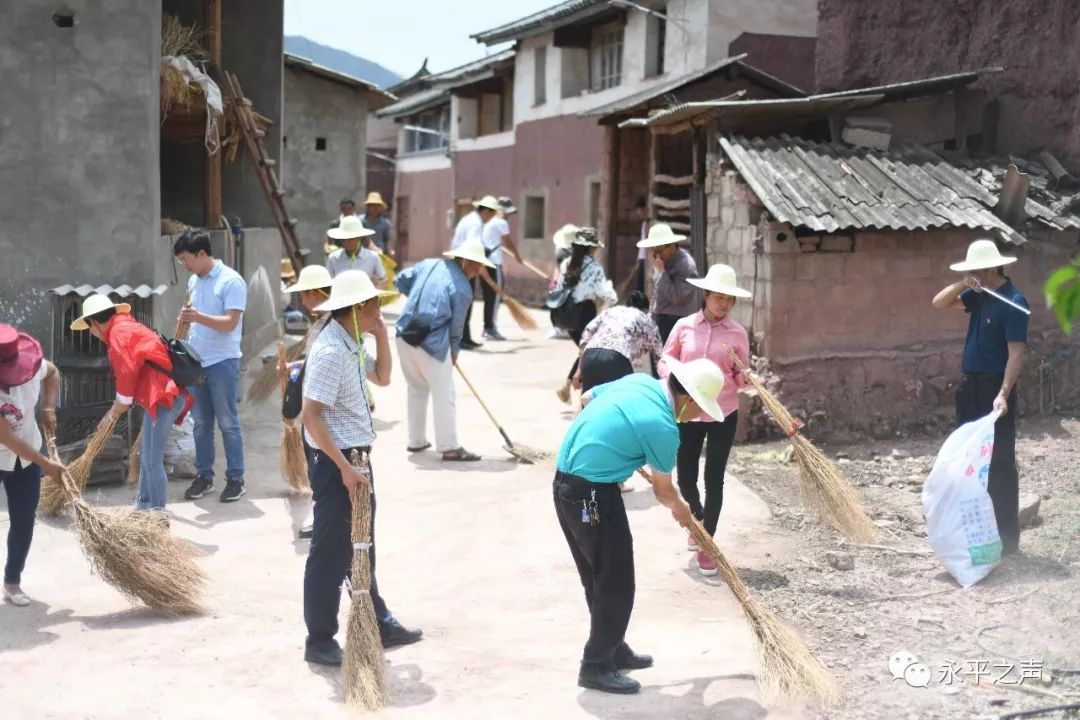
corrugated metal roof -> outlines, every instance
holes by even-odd
[[[811,120],[834,112],[871,105],[881,100],[880,94],[837,98],[825,98],[814,96],[804,98],[741,100],[727,98],[698,102],[678,103],[669,108],[657,111],[644,118],[629,119],[619,124],[619,128],[638,128],[670,126],[704,115],[715,115],[723,125],[753,124],[766,121],[781,121],[789,123],[795,120]],[[742,129],[736,126],[728,129]]]
[[[345,85],[364,90],[377,97],[376,103],[380,108],[396,101],[396,97],[392,94],[367,81],[315,63],[310,58],[286,52],[282,54],[285,65],[302,69],[312,74],[341,83]]]
[[[824,233],[850,229],[925,230],[931,228],[958,227],[998,232],[1003,239],[1020,245],[1025,239],[991,212],[998,198],[971,176],[924,147],[912,146],[884,152],[838,144],[824,144],[783,135],[769,138],[721,137],[721,146],[742,177],[777,220]]]
[[[1028,177],[1029,187],[1024,210],[1029,220],[1057,230],[1080,229],[1080,216],[1073,211],[1071,202],[1079,188],[1074,185],[1066,188],[1059,188],[1052,174],[1044,164],[1037,160],[1012,156],[1005,157],[969,156],[958,153],[942,152],[944,157],[968,174],[996,197],[1001,192],[1007,167],[1013,165]]]
[[[503,25],[471,35],[476,41],[489,45],[495,44],[527,36],[534,33],[549,30],[608,10],[611,6],[607,0],[569,0]]]
[[[1004,67],[992,66],[969,71],[911,81],[820,94],[816,97],[845,97],[854,95],[877,94],[883,95],[886,101],[890,101],[931,95],[949,91],[972,83],[984,75],[1004,72]]]
[[[51,290],[54,295],[65,296],[74,294],[85,297],[95,293],[109,295],[114,295],[120,298],[126,298],[133,295],[145,299],[153,295],[163,295],[169,287],[163,284],[152,288],[146,284],[133,288],[126,284],[114,287],[106,284],[95,287],[88,284],[77,286],[66,284]]]

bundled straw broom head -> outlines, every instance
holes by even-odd
[[[532,315],[521,303],[508,295],[504,294],[502,299],[515,322],[522,330],[534,330],[538,328],[538,323]]]
[[[693,520],[690,529],[700,548],[717,564],[719,573],[741,605],[757,644],[759,665],[758,682],[764,700],[768,703],[797,699],[816,699],[825,704],[835,703],[839,698],[839,690],[834,680],[823,665],[797,636],[766,609],[752,594],[735,569],[719,549],[714,540],[697,520]]]
[[[308,476],[306,459],[300,427],[291,420],[283,419],[283,434],[279,452],[279,459],[282,472],[284,478],[292,490],[299,492],[306,492],[311,490]]]
[[[195,562],[192,549],[173,537],[159,513],[133,510],[117,511],[92,508],[80,497],[74,501],[77,534],[84,553],[95,572],[132,602],[141,602],[155,611],[169,615],[198,613],[203,610],[200,599],[206,577]]]
[[[275,389],[279,389],[280,383],[276,362],[264,362],[252,381],[246,395],[247,401],[257,404],[265,403],[273,394]],[[307,334],[284,350],[286,363],[296,361],[302,354],[306,344]]]

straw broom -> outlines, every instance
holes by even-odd
[[[272,395],[274,390],[278,388],[280,382],[276,363],[264,363],[256,375],[247,392],[246,399],[250,402],[257,404],[265,403]],[[293,362],[299,359],[305,349],[308,335],[312,331],[310,326],[302,338],[288,347],[286,351],[286,362]]]
[[[194,554],[190,547],[174,538],[159,513],[142,511],[106,511],[93,508],[85,501],[69,473],[63,473],[60,485],[66,501],[74,505],[75,527],[82,550],[94,572],[132,602],[141,602],[155,611],[169,615],[189,614],[203,611],[199,600],[206,577],[194,561]],[[59,462],[55,439],[50,433],[46,436],[50,458]]]
[[[141,452],[141,443],[145,424],[145,420],[131,446],[129,454],[129,461],[127,483],[132,484],[137,484],[139,480]],[[174,339],[187,340],[190,329],[190,323],[178,320],[174,330]],[[191,308],[190,290],[185,297],[184,309]]]
[[[292,489],[299,492],[311,490],[307,472],[307,465],[300,428],[295,421],[282,416],[283,434],[279,449],[279,461],[283,477]],[[278,343],[278,363],[287,364],[286,352],[284,343]],[[288,381],[283,380],[280,384],[283,399]]]
[[[480,275],[483,280],[502,300],[506,305],[512,317],[518,326],[523,330],[534,330],[538,328],[537,322],[524,306],[513,298],[495,283],[489,275],[485,268]]]
[[[69,476],[77,493],[81,493],[85,488],[94,461],[106,445],[115,428],[119,418],[110,411],[99,425],[88,441],[82,455],[68,466]],[[71,500],[70,494],[62,485],[47,477],[42,482],[41,496],[39,507],[44,514],[57,517]]]
[[[757,643],[759,667],[758,682],[765,702],[811,697],[829,705],[839,699],[839,690],[833,678],[802,640],[767,610],[751,592],[699,521],[691,517],[690,530],[700,549],[715,562],[722,577],[741,606]]]
[[[354,491],[352,499],[352,526],[353,558],[351,572],[352,594],[342,666],[342,679],[346,703],[370,711],[378,710],[389,701],[389,690],[386,675],[385,658],[370,591],[371,499],[370,471],[367,457],[353,449],[349,461],[359,469],[366,480]]]
[[[836,466],[807,439],[798,432],[800,425],[778,399],[768,391],[760,379],[745,367],[730,346],[728,351],[736,366],[742,370],[760,396],[763,404],[779,427],[792,441],[794,458],[799,471],[800,485],[804,495],[819,514],[831,525],[849,539],[856,542],[869,542],[877,536],[876,527],[870,519],[857,493],[841,474]]]

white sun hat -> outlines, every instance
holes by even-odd
[[[491,195],[486,195],[479,200],[472,203],[474,208],[480,208],[498,211],[502,209],[502,206],[497,198]]]
[[[572,224],[566,224],[553,234],[552,240],[553,244],[557,249],[564,250],[570,250],[572,241],[576,234],[578,227]]]
[[[319,265],[308,265],[301,269],[299,276],[294,284],[286,287],[285,292],[292,293],[313,290],[321,290],[332,286],[332,278],[327,268]]]
[[[365,227],[359,217],[355,215],[351,215],[341,218],[338,228],[332,228],[328,230],[327,235],[332,238],[338,240],[343,240],[359,238],[375,235],[375,231]]]
[[[669,369],[705,414],[717,421],[723,421],[724,413],[718,404],[717,399],[725,384],[723,372],[715,363],[706,358],[698,358],[685,363],[669,357],[664,359]]]
[[[980,239],[973,242],[969,245],[965,261],[950,265],[950,269],[959,272],[965,272],[992,268],[1004,266],[1017,261],[1016,257],[1001,256],[995,241],[987,239]]]
[[[724,264],[714,264],[709,269],[705,278],[687,279],[688,283],[704,290],[740,298],[749,298],[753,295],[748,291],[738,287],[735,270],[731,266]]]
[[[339,274],[333,279],[329,299],[314,309],[319,312],[328,312],[363,303],[373,298],[387,296],[393,294],[392,292],[378,290],[373,284],[367,274],[360,270],[347,270]]]
[[[126,303],[121,303],[115,304],[105,294],[93,294],[83,302],[82,315],[70,324],[70,329],[78,331],[87,330],[91,327],[86,321],[87,317],[94,315],[110,308],[115,308],[117,313],[130,314],[131,308],[130,304]]]
[[[474,261],[493,269],[495,265],[489,261],[486,255],[484,246],[480,238],[475,236],[468,238],[457,247],[443,253],[444,256],[448,257]]]
[[[686,239],[685,235],[675,234],[669,225],[661,223],[651,226],[647,237],[637,243],[637,248],[652,248],[680,242]]]

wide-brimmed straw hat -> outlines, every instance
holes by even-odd
[[[364,202],[364,205],[379,205],[385,208],[387,205],[382,198],[380,192],[370,192]]]
[[[491,195],[486,195],[479,200],[472,203],[473,207],[487,209],[494,211],[500,211],[501,206],[497,198]]]
[[[651,248],[678,243],[686,239],[686,235],[681,235],[674,233],[669,225],[660,223],[650,227],[647,237],[637,243],[637,248]]]
[[[484,246],[479,237],[469,237],[457,247],[443,253],[444,256],[448,257],[474,261],[482,264],[490,268],[494,269],[495,265],[487,258]]]
[[[562,250],[569,250],[573,239],[578,227],[572,224],[566,224],[553,234],[552,241],[556,248]]]
[[[341,219],[338,227],[329,229],[327,235],[332,238],[338,240],[343,240],[359,238],[375,235],[375,231],[365,227],[363,223],[358,216],[350,215]]]
[[[295,269],[291,260],[286,258],[280,261],[280,278],[284,280],[290,280],[296,277]]]
[[[981,239],[973,242],[969,245],[965,261],[950,265],[951,271],[964,272],[1001,267],[1017,261],[1016,257],[1001,256],[995,241],[987,239]]]
[[[286,287],[285,292],[292,293],[313,290],[325,289],[331,287],[333,280],[327,268],[317,265],[308,265],[302,269],[295,284]]]
[[[586,226],[577,228],[571,241],[572,245],[580,245],[588,247],[604,247],[603,243],[599,240],[597,230],[592,227]]]
[[[706,358],[700,358],[684,363],[669,357],[664,359],[670,370],[703,412],[718,421],[724,420],[724,413],[718,404],[717,399],[725,384],[723,372],[718,365]]]
[[[37,374],[43,361],[42,345],[33,337],[6,324],[0,324],[0,385],[12,387],[27,383]]]
[[[129,314],[131,310],[131,306],[127,303],[113,303],[108,296],[101,294],[93,294],[83,302],[82,315],[70,324],[70,329],[78,331],[87,330],[91,327],[86,321],[87,317],[94,315],[110,308],[115,308],[116,313]]]
[[[377,289],[367,274],[360,270],[347,270],[339,274],[333,279],[329,299],[313,309],[318,312],[328,312],[360,304],[377,297],[387,296],[394,293]]]
[[[505,215],[510,215],[518,212],[510,197],[501,196],[497,199],[500,207],[501,212]]]
[[[751,298],[753,294],[739,287],[738,288],[736,272],[731,266],[724,264],[714,264],[709,269],[705,277],[696,279],[687,279],[688,283],[704,290],[730,296],[741,298]]]

